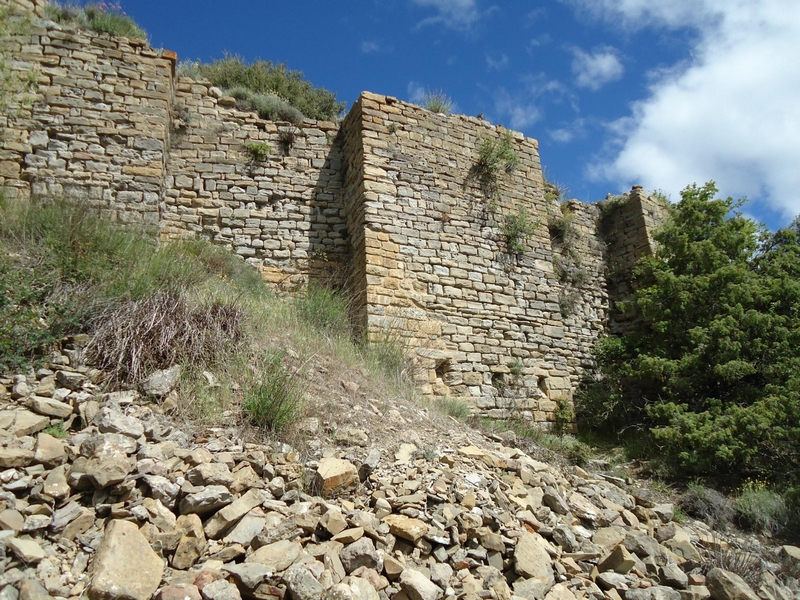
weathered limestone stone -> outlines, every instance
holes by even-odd
[[[382,566],[380,557],[377,552],[373,541],[367,537],[363,537],[358,540],[350,544],[343,549],[340,555],[340,559],[346,573],[349,574],[361,567],[365,567],[378,570]]]
[[[37,437],[37,442],[35,450],[34,461],[43,464],[48,467],[59,465],[66,461],[67,457],[64,445],[64,442],[46,433],[39,433]]]
[[[181,514],[188,514],[192,513],[203,514],[216,510],[234,502],[234,497],[226,487],[214,485],[216,486],[208,486],[197,492],[186,495],[180,502],[180,510]]]
[[[73,410],[71,405],[49,398],[36,396],[32,396],[26,401],[25,405],[33,411],[38,414],[61,419],[66,419],[72,414]]]
[[[29,465],[34,461],[35,456],[34,451],[17,448],[6,448],[0,447],[0,467],[5,468],[25,467]]]
[[[438,600],[442,595],[442,590],[428,578],[417,570],[411,569],[405,569],[401,574],[399,580],[402,588],[410,600]]]
[[[257,563],[265,566],[271,569],[275,573],[283,571],[291,565],[297,558],[302,550],[302,546],[298,542],[286,540],[282,540],[259,548],[244,560],[247,563]]]
[[[196,514],[182,515],[177,519],[176,528],[184,533],[177,547],[173,556],[172,563],[173,568],[180,569],[189,569],[197,560],[201,555],[206,545],[206,541],[202,523],[197,513]]]
[[[325,458],[320,461],[311,486],[323,497],[329,497],[335,495],[353,487],[359,483],[357,467],[348,461],[331,457]]]
[[[37,563],[46,557],[45,551],[37,541],[31,539],[17,538],[11,538],[5,541],[7,547],[19,558],[26,563]]]
[[[92,579],[88,589],[89,600],[149,600],[160,584],[164,566],[162,560],[152,549],[135,524],[128,521],[113,520],[106,526],[103,539],[93,560],[92,569]]]
[[[101,433],[117,433],[135,439],[141,437],[144,433],[144,426],[140,420],[133,417],[129,417],[117,411],[104,407],[95,415],[94,421]]]
[[[235,585],[223,579],[221,579],[204,586],[201,591],[202,598],[205,600],[242,600],[241,594]]]
[[[390,514],[382,520],[389,525],[390,531],[393,535],[415,543],[425,535],[428,531],[428,525],[423,521],[398,514]]]
[[[180,377],[181,368],[178,364],[168,369],[157,371],[144,380],[141,385],[141,391],[145,394],[158,397],[164,397],[175,388]]]
[[[19,583],[19,600],[49,600],[53,597],[48,592],[46,588],[37,581],[32,579],[25,579]]]
[[[758,597],[749,585],[737,574],[719,568],[715,568],[708,572],[706,580],[706,586],[711,593],[712,597],[719,600],[757,600]]]
[[[597,565],[599,572],[612,571],[624,575],[634,568],[636,562],[626,548],[622,545],[617,545],[612,552]]]
[[[546,550],[543,542],[538,535],[525,532],[519,539],[514,554],[514,566],[515,572],[524,578],[534,581],[537,589],[544,595],[554,584],[554,576],[551,557]]]
[[[217,539],[222,536],[225,532],[250,511],[261,504],[267,497],[262,490],[251,489],[245,494],[227,506],[218,511],[205,525],[205,534],[212,539]]]

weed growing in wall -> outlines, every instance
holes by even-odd
[[[469,177],[478,181],[487,198],[494,199],[497,195],[497,186],[499,175],[504,172],[511,173],[515,170],[519,162],[519,158],[513,148],[513,136],[508,130],[499,140],[490,138],[484,139],[478,150],[478,157],[470,172]]]
[[[422,101],[422,107],[432,112],[447,115],[451,113],[453,104],[452,100],[441,90],[429,90],[424,95]]]
[[[265,142],[247,142],[242,146],[252,162],[265,162],[269,156],[274,153],[274,148],[269,144]]]
[[[526,207],[522,206],[514,213],[504,216],[500,228],[506,240],[506,249],[509,254],[522,254],[528,250],[526,242],[534,234],[540,223],[538,220],[529,217]]]

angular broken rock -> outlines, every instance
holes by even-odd
[[[252,489],[236,500],[232,503],[218,511],[205,525],[205,534],[212,539],[217,539],[220,537],[246,514],[254,508],[260,505],[267,497],[264,491]]]
[[[298,542],[286,540],[283,540],[261,547],[254,552],[245,559],[245,563],[257,563],[265,566],[271,569],[273,573],[277,573],[286,569],[295,561],[302,551],[302,545]]]
[[[340,559],[346,573],[349,574],[361,567],[365,567],[377,570],[379,570],[382,565],[374,544],[369,537],[363,537],[344,548],[340,555]]]
[[[312,483],[312,487],[317,493],[323,497],[330,497],[348,490],[356,485],[359,481],[357,468],[353,464],[346,460],[330,457],[319,460],[319,464]]]
[[[17,448],[4,448],[0,447],[0,467],[3,468],[28,467],[33,461],[35,456],[33,451]]]
[[[230,573],[239,587],[251,593],[262,583],[274,574],[272,569],[265,565],[257,563],[230,563],[222,566],[222,570]]]
[[[88,590],[89,600],[149,600],[160,584],[164,566],[162,560],[151,548],[147,540],[139,531],[138,527],[132,522],[120,520],[112,520],[106,527],[103,539],[93,561],[91,569],[92,577]]]
[[[758,600],[758,597],[749,585],[738,575],[729,571],[718,568],[714,568],[707,574],[706,581],[706,586],[715,600]]]
[[[102,433],[118,433],[134,439],[137,439],[144,434],[144,424],[138,419],[127,416],[120,412],[103,406],[94,418],[94,423]]]
[[[428,525],[423,521],[398,514],[390,514],[382,520],[389,525],[391,533],[396,536],[415,543],[428,532]]]
[[[443,590],[435,584],[422,573],[413,569],[405,569],[400,576],[400,583],[403,590],[410,600],[438,600],[442,595]]]
[[[5,541],[5,543],[10,550],[25,563],[37,563],[43,559],[46,555],[39,543],[30,539],[12,538]]]
[[[197,514],[189,514],[178,517],[176,527],[184,533],[175,551],[172,561],[173,568],[185,570],[193,566],[204,550],[206,545],[206,540],[201,520]]]
[[[242,600],[241,594],[235,585],[223,579],[219,579],[204,586],[201,591],[201,595],[204,600]]]
[[[62,441],[46,433],[38,433],[34,459],[38,463],[43,464],[48,467],[53,467],[61,464],[67,460],[67,457],[64,445]]]
[[[636,563],[629,551],[621,544],[616,546],[612,552],[597,565],[599,572],[613,571],[620,574],[626,574],[633,569]]]
[[[186,495],[180,502],[180,510],[181,514],[188,514],[192,513],[203,514],[216,510],[233,502],[234,498],[230,491],[224,486],[212,485],[214,486],[208,486],[197,492]]]
[[[72,406],[68,404],[54,400],[50,398],[36,396],[32,396],[26,401],[25,405],[38,414],[60,419],[66,419],[72,414],[73,410]]]
[[[544,546],[544,542],[538,535],[525,532],[519,539],[514,554],[514,567],[517,574],[527,579],[534,580],[536,587],[543,595],[554,585],[554,577],[551,558]]]
[[[156,371],[141,383],[140,388],[143,393],[149,395],[158,397],[165,396],[174,389],[181,374],[181,368],[179,364],[164,370]]]

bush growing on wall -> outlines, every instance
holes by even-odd
[[[733,478],[760,476],[795,482],[800,478],[800,245],[797,224],[772,234],[735,211],[741,203],[715,197],[716,188],[712,184],[686,187],[667,224],[654,236],[658,244],[657,256],[644,259],[637,268],[640,286],[631,304],[640,318],[636,331],[619,338],[607,338],[598,345],[597,356],[603,378],[585,387],[579,401],[579,418],[584,425],[622,430],[633,427],[645,429],[673,466],[684,474],[727,475]]]
[[[206,77],[212,84],[230,92],[235,90],[237,99],[258,112],[264,118],[297,122],[303,116],[320,120],[333,120],[345,109],[345,103],[337,101],[334,93],[320,87],[315,87],[305,79],[302,72],[289,69],[285,64],[275,64],[269,61],[258,60],[248,65],[240,56],[228,56],[207,64],[196,62],[182,63],[180,73],[197,78]]]

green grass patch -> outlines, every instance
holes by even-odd
[[[294,308],[300,321],[320,332],[327,334],[347,335],[349,331],[349,302],[343,292],[313,282],[297,296],[294,303]]]
[[[461,421],[466,421],[470,415],[470,408],[468,404],[462,400],[455,398],[446,397],[444,398],[438,398],[433,401],[434,407],[440,412]]]

